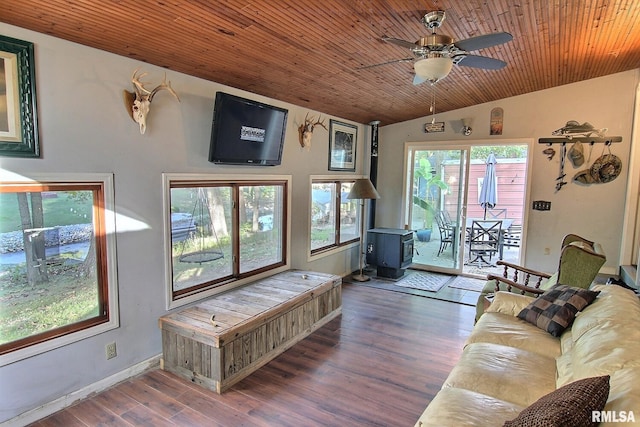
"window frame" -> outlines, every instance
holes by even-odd
[[[311,260],[333,254],[358,245],[360,241],[360,231],[361,212],[362,206],[358,202],[356,209],[356,223],[357,229],[356,238],[347,240],[343,242],[340,241],[340,229],[341,207],[340,199],[341,193],[341,185],[347,183],[354,183],[359,177],[351,175],[322,175],[320,176],[311,176],[309,186],[309,206],[308,229],[309,235],[307,249],[308,247],[308,260]],[[319,248],[311,248],[312,241],[311,232],[313,224],[313,185],[319,183],[333,183],[336,187],[336,209],[334,213],[336,220],[336,226],[333,243]]]
[[[168,173],[163,173],[163,214],[164,234],[166,306],[168,310],[186,305],[215,295],[256,280],[290,269],[290,245],[291,225],[290,217],[291,207],[292,179],[291,175],[259,175]],[[173,270],[171,228],[171,189],[178,187],[187,188],[189,184],[201,186],[233,186],[236,193],[242,186],[261,185],[283,185],[282,210],[283,223],[282,236],[282,262],[241,273],[238,268],[241,262],[239,258],[233,261],[233,270],[231,276],[212,284],[202,286],[187,293],[183,293],[177,297],[173,289]],[[235,239],[239,239],[237,209],[234,209],[232,223]],[[237,247],[232,250],[235,257],[239,256],[239,248]]]
[[[0,185],[10,187],[4,192],[9,192],[13,189],[21,189],[27,186],[36,186],[44,191],[49,187],[68,187],[69,191],[82,188],[93,191],[98,186],[94,193],[100,197],[94,201],[93,210],[98,216],[99,225],[94,224],[96,244],[96,267],[100,281],[99,290],[102,294],[102,306],[101,310],[103,314],[77,323],[64,326],[45,333],[33,335],[37,338],[29,341],[19,340],[16,348],[0,355],[0,367],[12,363],[74,343],[119,327],[118,287],[116,245],[116,222],[113,173],[73,173],[29,174],[28,177],[4,171],[0,175]]]

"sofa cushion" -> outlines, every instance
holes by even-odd
[[[561,284],[552,288],[537,298],[518,314],[518,317],[539,327],[556,337],[560,336],[564,330],[570,326],[574,320],[576,313],[584,308],[592,302],[597,296],[598,292],[584,289],[571,287]]]
[[[629,323],[635,326],[640,318],[640,301],[637,296],[633,292],[619,286],[605,285],[594,285],[591,290],[600,292],[597,299],[597,304],[591,304],[581,314],[572,327],[573,340],[578,341],[584,334],[597,327],[606,327],[607,324],[614,323]]]
[[[544,396],[521,412],[514,420],[505,422],[503,426],[508,427],[518,426],[523,427],[529,426],[534,427],[542,426],[549,427],[557,426],[562,427],[570,427],[593,426],[599,424],[592,422],[592,411],[603,411],[608,398],[610,388],[609,383],[610,377],[606,375],[598,377],[587,378],[570,383]]]
[[[529,305],[534,299],[534,297],[505,291],[497,291],[494,295],[492,302],[485,310],[485,312],[496,312],[509,315],[516,317],[520,311]]]
[[[616,371],[611,375],[609,397],[604,409],[606,411],[614,411],[620,415],[624,411],[628,416],[631,410],[636,423],[640,423],[640,386],[640,368],[637,367],[633,368],[627,368]],[[602,423],[601,426],[610,425],[620,426],[620,423]]]
[[[572,357],[572,374],[575,379],[608,374],[624,368],[640,367],[640,301],[634,293],[619,286],[606,285],[593,287],[600,292],[595,302],[578,314],[571,329],[572,337],[574,342],[570,353]]]
[[[443,386],[470,390],[525,407],[556,388],[556,365],[554,356],[548,357],[517,348],[491,343],[473,343],[466,346],[459,361],[450,373]]]
[[[559,388],[575,380],[574,375],[572,363],[573,361],[572,353],[571,352],[567,353],[563,353],[558,357],[556,358],[557,372],[556,387]]]
[[[457,388],[443,388],[430,403],[414,426],[419,427],[466,426],[492,426],[499,425],[508,420],[512,419],[522,411],[524,407],[473,391]]]
[[[476,305],[476,321],[480,318],[484,311],[484,297],[487,295],[496,293],[496,280],[488,280],[485,284],[478,298]],[[543,280],[539,288],[545,290],[553,286],[557,283],[558,274],[557,272],[548,279]],[[522,295],[520,289],[515,288],[511,288],[511,291],[507,291],[507,285],[503,283],[499,283],[499,292],[508,292],[517,295]],[[525,296],[534,297],[537,295],[525,292]]]
[[[571,351],[572,359],[572,373],[574,378],[578,379],[596,375],[604,375],[628,367],[640,367],[640,330],[631,328],[626,324],[611,323],[594,329],[577,341]],[[636,323],[635,328],[637,328],[640,324]]]
[[[498,344],[518,348],[548,357],[558,357],[561,353],[560,340],[555,337],[531,324],[524,321],[512,315],[499,312],[485,312],[485,314],[480,318],[465,344],[466,345],[476,342],[481,342]],[[511,294],[515,296],[520,295]]]

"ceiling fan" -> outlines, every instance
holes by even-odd
[[[426,27],[432,30],[431,34],[423,37],[414,43],[400,39],[384,36],[381,40],[409,49],[414,54],[415,58],[408,58],[387,62],[381,65],[397,62],[412,61],[417,58],[414,64],[415,77],[413,83],[417,85],[427,81],[433,84],[447,76],[454,65],[466,66],[470,67],[493,70],[500,69],[507,65],[504,61],[488,57],[470,54],[469,52],[509,42],[513,39],[512,35],[506,32],[498,32],[474,37],[454,42],[450,36],[435,33],[445,19],[445,12],[440,10],[426,13],[421,21]]]

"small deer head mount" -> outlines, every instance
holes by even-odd
[[[305,118],[304,123],[298,127],[299,135],[299,141],[302,148],[306,148],[307,151],[309,151],[311,147],[311,141],[313,134],[314,128],[317,124],[321,126],[326,130],[328,130],[324,122],[320,122],[320,115],[318,120],[314,122],[314,119],[308,119],[308,112]]]
[[[138,75],[138,68],[133,73],[131,80],[134,88],[134,92],[123,90],[125,105],[128,110],[129,114],[135,122],[139,124],[140,128],[140,133],[144,134],[146,130],[146,118],[150,108],[150,103],[157,92],[164,89],[168,91],[180,102],[179,97],[171,87],[170,82],[166,82],[166,73],[163,79],[162,83],[150,91],[144,87],[146,83],[139,81],[148,73],[142,73]]]

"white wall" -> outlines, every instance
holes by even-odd
[[[28,176],[32,173],[79,172],[108,172],[114,174],[118,232],[117,245],[121,328],[0,368],[0,423],[124,370],[161,353],[161,339],[156,319],[165,314],[162,201],[162,172],[246,174],[289,174],[293,176],[292,207],[291,267],[344,275],[357,268],[357,247],[308,263],[309,175],[328,174],[328,131],[316,126],[311,151],[302,150],[298,142],[297,127],[308,112],[314,116],[316,112],[168,70],[167,78],[181,99],[179,104],[168,92],[159,92],[153,100],[145,136],[139,133],[138,125],[129,118],[122,99],[122,89],[131,90],[130,76],[137,67],[150,73],[144,80],[159,84],[165,70],[148,64],[0,23],[0,34],[32,42],[35,46],[38,110],[42,159],[0,158],[2,169]],[[215,92],[221,90],[289,109],[283,164],[276,167],[245,167],[213,165],[207,161]],[[357,173],[362,173],[368,126],[358,124]],[[118,357],[105,361],[105,343],[117,342]],[[130,229],[127,217],[146,225],[141,229]],[[330,117],[323,114],[328,127]]]
[[[547,271],[556,271],[561,237],[568,233],[575,233],[601,243],[607,256],[607,262],[602,271],[616,275],[619,263],[626,190],[629,165],[635,91],[639,80],[639,69],[572,84],[436,115],[436,120],[446,122],[445,133],[423,133],[423,124],[432,120],[430,116],[380,128],[378,190],[382,197],[377,203],[377,225],[391,227],[404,226],[401,216],[402,196],[401,192],[404,143],[410,141],[442,141],[444,146],[450,141],[470,140],[509,141],[508,139],[533,138],[531,181],[531,199],[552,201],[551,211],[545,212],[528,210],[527,249],[524,264],[532,268]],[[623,136],[623,143],[612,144],[612,153],[622,158],[623,170],[617,179],[606,184],[582,186],[571,183],[556,193],[555,184],[558,177],[561,145],[553,145],[557,153],[551,162],[542,152],[548,146],[538,144],[538,138],[552,136],[551,132],[563,126],[568,120],[587,121],[597,127],[608,127],[607,135]],[[502,136],[489,136],[490,110],[501,106],[504,110],[504,130]],[[473,135],[465,138],[459,131],[461,118],[472,118]],[[579,169],[573,169],[569,161],[565,161],[565,170],[568,182]],[[591,162],[601,155],[603,144],[594,145]],[[446,97],[446,93],[439,90],[438,97]],[[429,89],[425,88],[425,97],[430,95]],[[551,248],[546,256],[544,248]],[[585,156],[589,151],[585,145]]]

